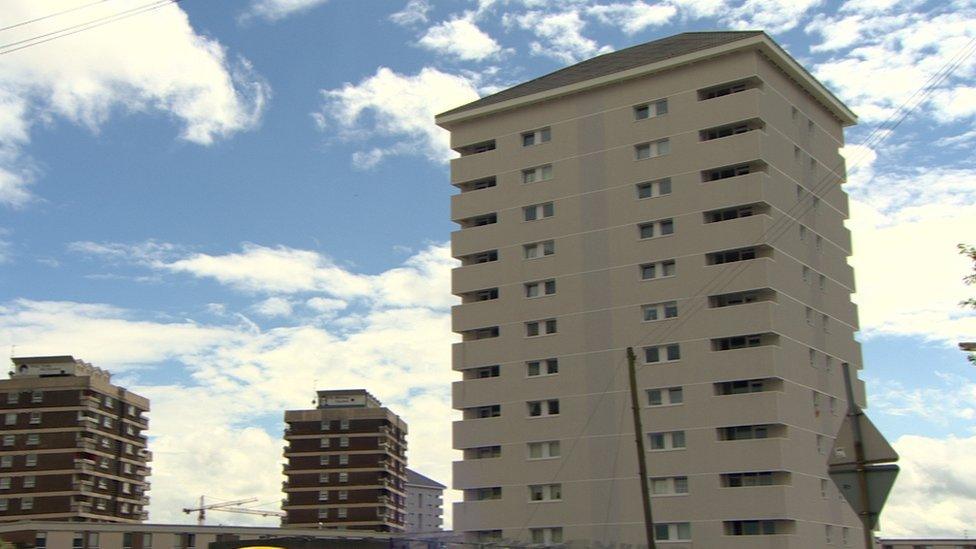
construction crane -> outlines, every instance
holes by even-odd
[[[265,517],[270,516],[285,517],[286,513],[278,511],[239,507],[241,505],[258,501],[255,497],[244,499],[234,500],[208,504],[205,503],[205,496],[200,495],[199,506],[195,508],[182,508],[184,513],[189,514],[194,512],[198,512],[198,524],[204,526],[207,510],[215,510],[234,513],[260,515]]]

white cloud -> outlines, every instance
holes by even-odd
[[[280,297],[270,297],[255,304],[252,308],[259,314],[266,317],[288,317],[292,315],[293,311],[293,303],[288,299]]]
[[[925,421],[941,427],[952,427],[953,422],[969,423],[976,419],[976,382],[958,375],[934,371],[930,377],[930,381],[938,384],[925,387],[907,387],[900,382],[883,379],[869,379],[871,390],[869,397],[871,409],[890,415]],[[966,364],[964,355],[959,353],[959,364]]]
[[[430,11],[431,7],[427,0],[409,0],[403,9],[390,15],[389,18],[392,22],[402,26],[410,26],[425,23],[428,21],[427,13]]]
[[[976,521],[976,480],[971,473],[976,467],[976,437],[943,439],[909,435],[900,437],[893,445],[901,458],[898,464],[901,470],[881,518],[881,537],[926,537],[961,538],[964,531],[971,530]]]
[[[628,35],[632,35],[651,27],[664,25],[677,15],[678,11],[674,5],[666,3],[650,4],[640,0],[636,0],[630,3],[597,4],[587,8],[586,13],[597,17],[601,23],[618,26]]]
[[[421,47],[439,54],[451,56],[463,61],[482,61],[498,57],[502,52],[501,46],[489,35],[479,28],[473,19],[474,13],[469,13],[464,16],[448,20],[431,27],[427,31],[420,39],[418,43]]]
[[[114,113],[160,112],[169,115],[182,126],[181,138],[205,145],[257,125],[269,93],[268,86],[255,74],[246,59],[231,60],[221,43],[194,31],[186,13],[175,4],[83,32],[0,56],[0,203],[21,207],[30,200],[29,186],[36,177],[36,170],[24,151],[30,140],[30,128],[39,122],[50,123],[60,118],[96,131]],[[117,13],[120,7],[107,2],[48,20],[5,31],[5,42],[13,42]],[[13,0],[4,4],[5,17],[12,22],[31,19],[78,4],[67,0],[43,2]]]
[[[581,18],[579,10],[568,10],[555,13],[548,13],[541,11],[530,11],[517,15],[506,14],[503,20],[509,26],[516,25],[521,28],[532,32],[540,41],[530,42],[530,50],[533,55],[547,56],[568,64],[601,54],[613,51],[611,46],[601,46],[595,41],[582,35],[586,22]]]
[[[779,33],[788,31],[796,27],[809,10],[820,5],[823,0],[747,0],[732,9],[722,17],[735,28],[752,30],[757,29],[764,30],[769,33]]]
[[[247,12],[243,13],[239,19],[240,21],[245,22],[253,18],[261,18],[273,22],[287,17],[296,14],[307,11],[313,8],[326,3],[329,0],[253,0]]]
[[[958,58],[961,62],[949,78],[939,84],[927,104],[926,113],[944,123],[972,116],[973,89],[971,82],[976,73],[976,55],[963,61],[959,54],[976,35],[976,8],[963,6],[951,11],[946,6],[936,5],[935,11],[925,12],[913,11],[917,6],[907,2],[880,15],[853,10],[834,16],[821,15],[805,28],[807,33],[821,36],[822,42],[811,45],[811,51],[831,53],[830,57],[815,65],[812,72],[827,84],[865,121],[879,121],[887,118],[942,69]]]
[[[314,297],[309,299],[305,302],[305,306],[319,313],[328,314],[337,312],[347,307],[348,303],[344,301],[336,299],[319,297]]]
[[[320,128],[327,132],[332,125],[337,127],[339,136],[349,139],[368,137],[390,138],[388,146],[383,147],[380,158],[389,154],[422,154],[433,162],[444,163],[454,155],[450,148],[448,132],[432,124],[436,114],[475,100],[478,96],[477,78],[445,73],[427,66],[415,75],[402,75],[382,66],[375,74],[356,84],[348,83],[337,89],[322,90],[324,102],[316,115]],[[377,153],[367,152],[358,157],[358,165],[368,167]]]

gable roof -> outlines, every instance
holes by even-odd
[[[706,50],[720,48],[719,53],[750,47],[758,47],[843,122],[850,125],[856,122],[856,116],[780,47],[764,31],[724,31],[686,32],[595,57],[528,81],[436,115],[437,124],[445,125],[460,120],[555,97],[608,83],[614,80],[639,76],[706,57]]]
[[[406,469],[407,476],[406,484],[414,485],[432,488],[444,489],[447,487],[409,468]]]

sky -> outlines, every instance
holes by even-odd
[[[114,372],[114,381],[152,399],[150,443],[154,455],[150,512],[152,522],[193,522],[180,511],[203,494],[215,499],[257,498],[261,508],[279,507],[283,410],[310,407],[315,389],[365,387],[410,423],[410,466],[448,485],[454,453],[451,449],[450,346],[457,339],[450,329],[450,223],[448,135],[432,124],[434,114],[592,56],[688,30],[764,29],[859,115],[861,123],[847,130],[847,157],[857,293],[870,416],[900,453],[902,472],[880,522],[884,536],[962,536],[976,521],[976,372],[955,345],[976,335],[976,315],[958,305],[976,292],[961,281],[972,268],[956,249],[958,242],[976,243],[976,58],[976,1],[866,0],[270,0],[151,2],[147,0],[7,0],[0,16],[0,345],[16,355],[71,354]],[[274,524],[276,519],[212,513],[209,520],[230,524]],[[914,108],[894,131],[871,133],[906,103]],[[64,29],[76,33],[42,43],[21,42]],[[931,81],[931,94],[915,93]],[[949,66],[946,78],[929,80]]]

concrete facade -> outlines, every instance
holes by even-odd
[[[149,400],[112,384],[109,373],[70,356],[12,358],[11,379],[0,381],[0,440],[0,521],[44,520],[104,521],[137,523],[147,519],[148,496],[151,453],[147,450],[147,439]]]
[[[284,454],[288,460],[283,469],[288,478],[282,486],[286,496],[282,503],[282,509],[287,515],[282,521],[283,527],[322,527],[399,532],[404,530],[407,424],[367,392],[360,390],[318,391],[318,409],[285,411],[286,428]]]
[[[442,530],[443,522],[443,492],[446,486],[408,468],[406,485],[406,532],[438,532]]]
[[[828,478],[825,463],[847,406],[841,364],[861,368],[851,270],[844,160],[837,151],[854,116],[764,33],[742,33],[719,45],[690,49],[641,66],[494,102],[480,102],[437,116],[461,157],[451,161],[451,181],[461,192],[452,197],[452,253],[462,264],[453,271],[452,292],[463,300],[452,312],[453,328],[463,339],[453,347],[453,368],[464,377],[453,386],[453,405],[464,417],[454,424],[453,442],[464,458],[454,463],[453,486],[465,494],[454,510],[454,528],[475,542],[503,540],[584,547],[617,543],[640,544],[644,537],[624,349],[635,346],[657,537],[671,548],[795,548],[856,546],[863,538],[859,521]],[[863,407],[863,384],[854,391]]]

